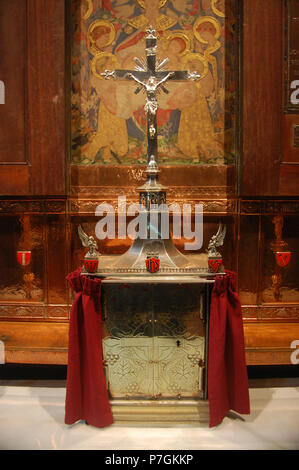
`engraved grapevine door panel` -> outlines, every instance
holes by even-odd
[[[106,320],[104,324],[103,352],[108,390],[113,398],[141,398],[202,397],[204,390],[205,338],[204,311],[204,304],[205,286],[167,285],[162,286],[154,285],[106,285],[104,289],[104,302],[103,309]]]

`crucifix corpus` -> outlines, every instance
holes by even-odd
[[[122,70],[118,69],[113,71],[106,70],[101,75],[106,79],[112,78],[126,80],[134,80],[138,86],[134,93],[137,94],[142,90],[146,93],[146,99],[145,110],[147,117],[147,155],[148,165],[151,161],[153,167],[157,157],[157,118],[156,118],[158,107],[157,95],[161,89],[164,93],[168,93],[167,89],[164,85],[169,80],[179,81],[192,80],[196,80],[200,78],[200,74],[196,72],[180,71],[165,71],[164,67],[170,59],[166,58],[157,63],[157,39],[156,32],[151,26],[146,32],[146,64],[142,59],[134,58],[136,65],[136,70]]]

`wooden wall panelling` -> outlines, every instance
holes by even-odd
[[[252,321],[252,322],[245,321],[244,326],[245,344],[247,365],[278,364],[291,364],[291,355],[294,350],[291,347],[292,340],[299,340],[299,323],[270,322],[264,323]]]
[[[5,84],[5,104],[0,105],[0,123],[1,127],[0,148],[0,192],[4,195],[61,195],[66,193],[66,172],[65,77],[65,2],[61,0],[1,0],[0,5],[1,31],[0,60],[0,78]]]
[[[299,338],[299,316],[297,258],[297,246],[298,232],[295,228],[298,224],[298,199],[277,199],[266,198],[258,200],[240,200],[240,246],[238,275],[244,327],[247,365],[268,364],[292,364],[290,359],[292,351],[290,346],[293,340]],[[278,268],[272,247],[274,242],[280,239],[280,227],[278,221],[282,221],[281,232],[281,238],[288,245],[284,248],[291,251],[291,262],[284,268]],[[275,296],[275,276],[281,274],[281,285],[278,291],[279,297]]]
[[[26,0],[0,0],[0,29],[1,33],[0,52],[0,79],[3,83],[4,103],[0,105],[0,190],[2,194],[27,194],[29,190],[29,170],[26,143],[27,108],[26,103],[26,64],[27,48],[26,33],[27,29],[26,12]]]
[[[263,253],[261,269],[260,303],[264,305],[271,304],[286,305],[299,303],[299,279],[297,266],[299,259],[298,248],[298,235],[297,231],[298,221],[298,216],[267,214],[262,217],[263,247]],[[283,267],[279,266],[276,260],[275,253],[276,249],[275,244],[280,237],[281,232],[281,241],[284,245],[276,251],[290,251],[291,255],[290,263]]]
[[[0,78],[3,82],[5,87],[5,98],[4,103],[0,107],[0,160],[1,164],[5,163],[16,164],[26,164],[25,135],[25,77],[26,55],[27,44],[25,40],[26,36],[26,0],[11,0],[9,3],[2,0],[0,2],[0,29],[1,33],[0,54]]]
[[[28,0],[28,66],[27,70],[28,90],[28,118],[29,122],[28,137],[28,142],[31,165],[31,193],[37,195],[60,195],[66,193],[66,145],[65,138],[66,134],[65,85],[65,2],[61,0]]]
[[[242,110],[242,151],[241,192],[242,196],[255,195],[278,195],[281,152],[282,114],[281,110],[282,104],[282,75],[283,57],[282,52],[283,4],[282,0],[272,0],[268,2],[261,0],[243,0],[243,32],[242,89],[243,99]]]
[[[255,215],[246,215],[242,214],[240,217],[240,238],[239,245],[238,268],[238,284],[240,300],[243,305],[256,305],[258,302],[259,268],[259,216]]]
[[[45,228],[43,215],[33,214],[14,214],[16,215],[1,216],[1,246],[6,248],[1,248],[0,278],[1,276],[0,301],[6,303],[15,303],[19,302],[21,304],[31,302],[38,304],[44,302],[46,294],[44,269],[45,271]],[[31,251],[30,261],[26,266],[22,266],[17,259],[17,251]],[[16,309],[15,315],[17,316],[28,313],[28,308],[23,311]],[[34,317],[34,309],[32,314]]]
[[[68,272],[67,265],[68,238],[66,220],[66,214],[56,214],[54,215],[47,215],[46,225],[47,233],[47,302],[50,304],[60,305],[69,303],[68,291],[65,278]]]
[[[295,0],[284,0],[284,32],[283,36],[284,48],[284,98],[282,143],[283,141],[280,175],[280,195],[299,195],[299,63],[298,59],[299,55],[299,30],[298,26],[299,8],[299,3]]]
[[[56,364],[67,364],[68,328],[68,323],[28,322],[14,322],[0,321],[0,340],[4,342],[5,346],[5,363]]]

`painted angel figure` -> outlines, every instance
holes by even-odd
[[[78,233],[83,246],[88,248],[89,249],[86,255],[86,256],[91,257],[97,258],[98,254],[98,246],[93,236],[88,236],[84,231],[81,226],[80,224],[78,227]]]
[[[211,237],[208,247],[208,256],[211,257],[216,257],[221,256],[218,251],[216,247],[221,246],[223,245],[225,236],[226,234],[226,226],[223,227],[221,222],[220,222],[218,230],[216,234]]]

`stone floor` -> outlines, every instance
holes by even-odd
[[[109,428],[99,429],[79,422],[72,426],[64,425],[65,380],[0,380],[0,450],[7,450],[113,450],[202,450],[238,450],[299,450],[299,378],[294,379],[251,379],[250,385],[251,413],[248,417],[230,413],[218,427],[210,428],[206,425],[192,426],[180,425],[169,427],[145,427],[121,426],[113,425]]]

